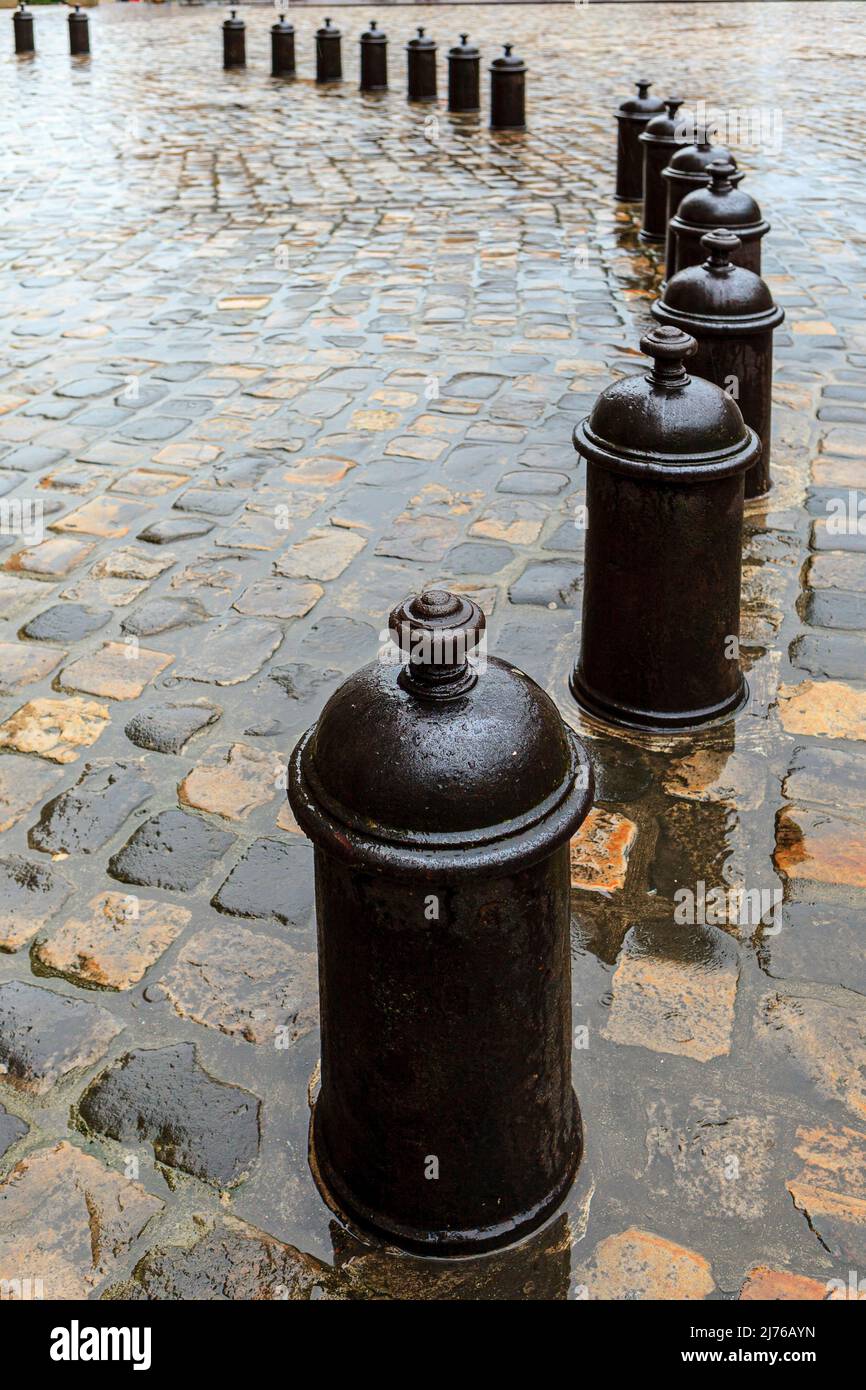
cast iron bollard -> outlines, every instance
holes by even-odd
[[[330,18],[325,18],[324,25],[316,31],[316,83],[321,84],[342,82],[341,32],[333,26]]]
[[[280,13],[278,22],[271,27],[272,76],[277,77],[294,77],[296,73],[295,46],[295,35],[294,26],[286,21],[285,14]]]
[[[236,9],[231,9],[229,18],[225,20],[222,26],[223,36],[223,66],[225,70],[236,67],[244,67],[246,63],[245,46],[245,26],[244,21],[238,18]]]
[[[512,54],[512,44],[506,42],[503,55],[493,60],[490,69],[490,128],[497,130],[522,130],[526,129],[525,112],[525,84],[526,66],[522,59]]]
[[[424,27],[418,27],[417,36],[409,41],[406,48],[407,56],[407,99],[411,102],[432,102],[437,100],[437,80],[436,63],[437,47],[435,41],[425,34]]]
[[[35,53],[33,14],[25,8],[24,0],[21,0],[20,7],[13,15],[13,23],[15,52],[19,55],[28,55]]]
[[[569,920],[569,841],[591,807],[594,785],[587,754],[545,693],[521,671],[491,656],[479,671],[467,657],[483,635],[485,616],[471,600],[442,591],[427,591],[393,610],[389,624],[408,662],[373,661],[349,678],[327,702],[317,724],[302,737],[291,756],[288,795],[299,824],[315,845],[321,1021],[321,1086],[311,1125],[311,1164],[324,1196],[358,1225],[409,1249],[437,1255],[474,1252],[512,1242],[541,1224],[567,1193],[580,1159],[581,1117],[572,1087]]]
[[[603,391],[590,414],[574,431],[574,448],[587,459],[587,527],[581,648],[570,686],[581,708],[611,724],[666,732],[687,729],[734,713],[748,694],[738,658],[744,472],[757,459],[761,446],[731,396],[713,384],[687,374],[683,360],[696,350],[694,338],[668,325],[654,328],[641,339],[641,350],[654,358],[653,371],[629,376]]]
[[[735,231],[742,244],[732,259],[734,263],[761,275],[761,240],[770,229],[770,224],[762,218],[761,210],[755,200],[734,185],[735,167],[730,160],[715,161],[708,166],[706,185],[688,194],[683,198],[676,216],[671,221],[671,229],[676,238],[674,258],[675,273],[689,266],[700,264],[705,257],[700,238],[709,231],[720,226]]]
[[[677,327],[695,338],[699,347],[690,365],[696,374],[728,390],[735,382],[737,402],[746,424],[754,430],[761,442],[761,457],[745,474],[745,498],[764,496],[770,487],[773,331],[784,320],[784,311],[774,303],[768,287],[758,275],[733,264],[730,257],[740,249],[739,236],[726,229],[718,229],[703,236],[701,244],[708,259],[675,275],[667,284],[663,298],[650,307],[657,321]]]
[[[388,86],[387,71],[387,35],[377,29],[377,20],[371,20],[369,30],[360,36],[360,90],[367,92],[379,92],[386,91]]]
[[[478,48],[468,43],[468,35],[464,34],[460,36],[460,44],[451,48],[448,53],[448,110],[453,113],[473,113],[480,110],[480,54]]]
[[[90,56],[89,24],[88,16],[82,12],[80,5],[76,5],[74,10],[69,13],[68,18],[70,56]]]
[[[667,167],[661,171],[667,188],[666,201],[667,228],[665,254],[665,269],[668,279],[675,272],[676,238],[670,227],[670,220],[677,214],[681,200],[690,192],[706,186],[708,166],[714,161],[728,160],[736,167],[736,162],[725,147],[713,145],[704,129],[693,144],[687,145],[674,152]],[[732,177],[732,182],[738,183],[743,175],[739,172]]]
[[[622,101],[616,113],[617,125],[617,163],[615,197],[620,200],[638,202],[643,199],[643,148],[639,142],[639,137],[652,117],[664,111],[664,104],[661,99],[647,95],[652,84],[648,79],[637,79],[638,96]]]
[[[670,157],[678,147],[691,143],[691,134],[681,131],[676,114],[682,104],[682,99],[674,97],[665,100],[666,113],[652,117],[638,139],[643,151],[643,218],[639,238],[646,243],[664,243],[667,228],[666,215],[667,199],[662,170],[669,162]]]

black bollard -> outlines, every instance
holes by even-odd
[[[643,151],[643,215],[640,239],[646,243],[664,243],[666,235],[667,190],[661,174],[677,147],[692,143],[692,133],[681,126],[676,113],[682,105],[682,99],[674,97],[665,100],[666,113],[652,117],[638,139]]]
[[[341,32],[333,26],[330,18],[325,18],[324,25],[316,31],[316,80],[318,84],[336,83],[342,81],[341,37]]]
[[[739,237],[741,245],[732,258],[733,262],[760,276],[761,270],[761,242],[771,225],[763,219],[759,205],[751,196],[735,186],[736,168],[730,159],[712,162],[708,167],[705,185],[682,198],[677,214],[671,221],[671,229],[677,239],[673,257],[675,273],[689,266],[700,264],[705,256],[700,240],[707,232],[719,227],[730,229]]]
[[[411,102],[435,102],[437,98],[437,74],[436,67],[437,49],[435,41],[426,35],[424,27],[418,27],[417,36],[409,41],[406,48],[407,58],[407,99]]]
[[[373,93],[386,91],[388,87],[387,68],[387,35],[377,29],[377,20],[371,20],[369,30],[360,36],[360,91]]]
[[[35,53],[33,14],[25,8],[24,0],[21,0],[20,7],[13,15],[13,23],[15,52],[19,55],[29,55]]]
[[[70,56],[90,56],[89,24],[88,16],[82,12],[80,6],[76,5],[74,10],[69,13],[68,18]]]
[[[480,110],[480,54],[478,48],[468,43],[468,35],[463,34],[459,45],[452,47],[448,53],[448,111],[454,113],[473,113]]]
[[[389,624],[407,662],[374,661],[351,676],[327,702],[317,724],[303,736],[291,756],[288,795],[299,825],[314,840],[321,1013],[321,1086],[311,1125],[311,1166],[325,1197],[357,1225],[407,1249],[437,1255],[471,1253],[510,1243],[542,1224],[570,1188],[581,1154],[581,1121],[572,1086],[569,919],[569,840],[588,813],[595,788],[586,752],[545,693],[525,674],[491,656],[478,668],[471,654],[486,626],[482,610],[463,596],[430,590],[394,609]]]
[[[490,128],[497,130],[522,130],[526,129],[525,112],[525,84],[526,66],[522,59],[512,54],[512,44],[504,44],[504,54],[493,61],[490,68],[491,87],[490,106]]]
[[[237,17],[237,10],[233,8],[230,12],[230,17],[225,20],[222,26],[223,38],[223,69],[228,69],[236,67],[244,67],[246,63],[245,46],[245,23]]]
[[[611,724],[662,732],[688,729],[732,714],[748,695],[738,656],[744,473],[758,458],[761,442],[746,424],[735,401],[719,387],[687,373],[683,361],[697,349],[694,338],[668,325],[654,328],[641,339],[641,350],[655,359],[652,372],[627,376],[602,392],[589,417],[574,430],[574,447],[587,461],[587,504],[583,612],[580,653],[571,681],[571,690],[582,709]]]
[[[667,284],[663,298],[651,306],[652,315],[661,323],[671,325],[693,336],[699,346],[689,365],[696,374],[734,394],[746,424],[754,430],[761,442],[761,456],[745,474],[745,497],[750,498],[766,495],[771,485],[771,413],[773,332],[784,319],[784,311],[774,304],[769,288],[759,276],[732,263],[731,257],[740,249],[739,237],[727,229],[717,229],[701,238],[706,261],[677,273]]]
[[[665,249],[665,270],[668,278],[676,272],[676,234],[671,230],[670,221],[677,214],[681,200],[690,192],[706,186],[708,166],[716,160],[728,160],[736,167],[736,162],[726,148],[711,143],[704,129],[698,135],[694,144],[684,146],[674,152],[667,167],[661,171],[667,190],[666,212],[667,226]],[[732,183],[737,183],[744,177],[740,171],[732,176]]]
[[[617,161],[615,195],[619,200],[637,202],[643,199],[643,148],[639,142],[639,137],[652,117],[664,111],[664,104],[661,99],[648,96],[652,83],[646,79],[637,79],[638,96],[623,101],[616,112],[617,126]]]
[[[280,13],[278,21],[271,28],[272,77],[292,78],[296,75],[295,52],[295,35],[294,26],[286,21],[285,14]]]

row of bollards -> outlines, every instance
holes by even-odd
[[[291,756],[288,793],[298,824],[314,840],[322,1031],[321,1084],[311,1121],[310,1154],[314,1175],[330,1206],[359,1229],[411,1250],[445,1256],[507,1245],[541,1225],[564,1198],[580,1161],[583,1128],[571,1081],[568,842],[593,805],[594,783],[587,752],[539,686],[506,662],[472,654],[483,635],[484,615],[468,597],[432,589],[406,601],[391,613],[390,627],[403,663],[372,662],[340,686]],[[583,711],[612,726],[668,736],[732,717],[749,695],[738,652],[744,499],[769,487],[769,397],[773,330],[783,317],[757,271],[765,225],[754,201],[738,191],[740,176],[727,150],[701,136],[682,142],[671,128],[679,102],[672,99],[655,115],[643,82],[638,115],[650,137],[642,147],[620,137],[617,190],[633,189],[639,150],[644,199],[654,178],[645,240],[663,241],[675,222],[665,295],[651,309],[658,322],[640,341],[652,367],[609,385],[574,432],[573,445],[587,463],[587,528],[580,646],[569,687]]]
[[[766,495],[771,485],[771,406],[773,331],[784,319],[761,276],[761,243],[770,228],[755,200],[739,186],[745,177],[728,149],[711,141],[707,130],[677,116],[683,101],[675,96],[662,102],[649,95],[649,80],[638,80],[638,96],[624,101],[618,110],[616,197],[643,204],[640,238],[644,243],[664,245],[665,273],[661,298],[650,310],[658,321],[691,334],[696,343],[694,365],[697,374],[720,386],[734,390],[746,425],[754,429],[761,444],[760,455],[746,472],[745,497],[749,499]]]
[[[32,12],[26,9],[24,0],[20,0],[19,8],[13,13],[13,25],[15,53],[23,56],[35,54],[34,22]],[[88,56],[90,52],[89,21],[87,16],[77,4],[68,16],[69,47],[71,56]]]
[[[512,44],[504,44],[504,53],[490,64],[490,125],[496,129],[525,129],[525,62],[512,53]],[[480,110],[480,53],[465,34],[448,52],[448,110],[454,113],[472,113]],[[438,101],[437,43],[419,26],[416,35],[407,44],[407,97],[410,102],[430,103]],[[379,94],[388,90],[388,38],[374,19],[359,40],[360,62],[360,91]],[[328,17],[316,32],[316,82],[323,85],[343,82],[342,35]],[[295,28],[281,14],[278,23],[271,27],[272,75],[276,77],[295,77]],[[233,9],[223,24],[223,66],[228,69],[246,66],[245,25]]]

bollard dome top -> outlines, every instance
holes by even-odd
[[[522,72],[526,70],[526,66],[523,60],[512,52],[513,43],[504,43],[503,48],[503,54],[498,57],[491,62],[491,70],[504,70],[516,72]]]
[[[710,162],[705,171],[708,177],[706,185],[686,194],[679,206],[676,221],[693,225],[720,226],[731,228],[761,224],[768,230],[770,225],[763,223],[760,207],[750,195],[735,186],[736,167],[733,161],[729,158]]]
[[[427,35],[423,26],[418,26],[416,36],[409,40],[407,46],[408,49],[436,49],[436,43],[433,38]]]
[[[285,13],[280,13],[278,17],[278,21],[271,26],[271,33],[294,33],[294,27],[292,23],[287,22]]]
[[[543,690],[517,667],[476,652],[485,630],[484,614],[471,599],[432,588],[406,600],[391,612],[389,624],[394,643],[390,651],[350,676],[328,700],[316,725],[301,739],[291,758],[289,797],[298,822],[313,841],[331,855],[392,873],[453,874],[511,872],[547,856],[575,832],[592,803],[593,779],[587,753]]]
[[[341,31],[333,25],[331,18],[325,18],[323,26],[316,31],[316,37],[337,38],[341,38]]]
[[[601,393],[590,415],[576,427],[572,440],[576,451],[593,463],[635,478],[664,477],[677,482],[703,482],[743,471],[757,459],[761,445],[754,431],[745,425],[740,409],[730,395],[712,383],[688,374],[685,361],[698,349],[695,339],[674,325],[667,324],[651,329],[640,341],[641,350],[653,359],[652,370],[627,376]]]
[[[710,164],[717,161],[730,162],[736,171],[736,162],[730,152],[724,147],[712,144],[704,131],[698,133],[698,137],[693,143],[682,146],[671,155],[667,169],[662,172],[667,175],[676,174],[677,176],[700,175],[705,177]],[[738,171],[731,176],[732,183],[737,182],[744,176]]]
[[[462,34],[460,37],[460,43],[452,47],[448,52],[449,58],[460,59],[476,59],[480,57],[479,49],[475,45],[470,43],[468,34]]]
[[[701,265],[691,266],[674,275],[668,282],[662,298],[651,305],[651,312],[658,321],[704,337],[763,332],[776,327],[784,320],[784,311],[774,303],[769,288],[759,275],[732,263],[731,258],[742,245],[741,238],[727,228],[718,228],[702,236],[700,243],[707,257]]]
[[[367,31],[363,32],[360,37],[361,42],[374,44],[379,43],[383,44],[387,42],[387,36],[384,31],[378,30],[378,22],[373,18],[369,23],[369,27]]]
[[[639,139],[645,143],[652,142],[677,145],[691,144],[691,135],[678,133],[680,123],[676,114],[683,103],[683,98],[671,97],[664,100],[664,112],[652,117]]]
[[[621,103],[617,109],[617,115],[627,118],[645,120],[665,110],[663,99],[648,95],[652,84],[649,79],[641,78],[636,80],[637,96],[628,98]]]

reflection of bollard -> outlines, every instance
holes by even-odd
[[[468,42],[468,35],[463,34],[459,45],[452,47],[448,53],[448,110],[453,113],[472,113],[480,110],[480,51]]]
[[[678,98],[665,99],[666,113],[652,117],[638,139],[643,151],[643,217],[639,237],[643,242],[660,243],[665,241],[667,192],[662,173],[671,156],[679,146],[691,143],[691,133],[681,129],[676,115],[683,101]]]
[[[570,686],[581,708],[611,724],[662,731],[687,729],[733,713],[747,698],[738,649],[744,472],[759,457],[760,440],[745,424],[735,400],[717,386],[686,373],[684,359],[696,350],[694,339],[672,326],[655,327],[641,339],[641,350],[655,359],[651,373],[630,375],[601,393],[589,417],[574,430],[574,447],[587,461],[587,528],[581,648]]]
[[[89,25],[88,16],[81,12],[80,6],[76,5],[74,10],[69,13],[68,17],[70,56],[90,56]]]
[[[432,102],[437,100],[437,82],[436,63],[437,49],[435,41],[425,34],[424,27],[418,27],[417,36],[409,41],[406,48],[407,56],[407,99],[411,102]]]
[[[27,55],[35,52],[34,33],[34,25],[32,13],[25,8],[24,0],[21,0],[20,7],[13,15],[13,23],[15,52],[19,55]]]
[[[377,21],[371,19],[369,30],[360,36],[360,90],[367,92],[381,92],[387,90],[388,85],[387,72],[387,35],[378,30]]]
[[[230,12],[230,17],[225,20],[222,26],[223,36],[223,65],[225,69],[245,66],[246,61],[245,50],[245,23],[237,17],[237,10],[233,8]]]
[[[761,242],[771,225],[763,219],[759,205],[750,195],[735,186],[736,170],[732,160],[713,161],[707,168],[708,178],[703,186],[686,195],[681,202],[677,214],[671,221],[671,230],[677,239],[673,259],[677,271],[701,263],[705,255],[700,239],[708,232],[719,227],[731,230],[739,237],[741,245],[731,257],[732,262],[761,275]]]
[[[760,459],[745,473],[745,497],[763,496],[770,488],[772,362],[774,329],[783,321],[784,311],[775,305],[767,285],[754,273],[733,264],[730,257],[739,250],[739,238],[730,230],[718,229],[703,236],[701,244],[708,259],[675,275],[667,284],[664,297],[650,307],[657,321],[677,327],[695,338],[699,347],[689,366],[698,375],[733,393],[746,423],[757,433],[762,446]]]
[[[272,76],[277,77],[294,77],[296,72],[295,59],[295,35],[294,26],[286,21],[285,14],[280,13],[278,21],[271,28]]]
[[[497,130],[522,130],[526,128],[525,113],[525,84],[526,66],[522,59],[512,54],[512,44],[508,43],[504,45],[504,54],[492,61],[490,69],[491,86],[490,93],[490,128]]]
[[[664,104],[661,99],[647,95],[652,84],[648,79],[637,79],[638,95],[622,102],[617,111],[617,163],[615,197],[621,200],[639,202],[643,197],[643,148],[638,139],[652,117],[664,111]]]
[[[705,130],[698,135],[694,144],[684,146],[674,152],[667,167],[661,171],[667,190],[666,214],[667,228],[665,251],[665,271],[668,279],[676,272],[676,237],[670,226],[670,220],[677,214],[681,200],[690,192],[706,186],[708,166],[716,160],[730,160],[736,168],[736,163],[728,150],[721,146],[712,145]],[[740,182],[743,173],[738,173],[732,177],[732,182]]]
[[[342,82],[341,32],[333,26],[330,18],[325,18],[324,25],[316,31],[316,82],[320,84]]]
[[[510,1243],[542,1224],[563,1198],[574,1177],[581,1150],[580,1114],[571,1084],[569,841],[592,805],[593,783],[587,752],[534,681],[502,660],[470,657],[486,626],[482,611],[465,597],[430,590],[394,609],[389,623],[407,663],[376,661],[359,670],[338,689],[290,757],[289,798],[299,824],[315,843],[321,1022],[321,1086],[312,1121],[311,1162],[323,1193],[356,1224],[408,1249],[439,1255],[476,1251]]]

